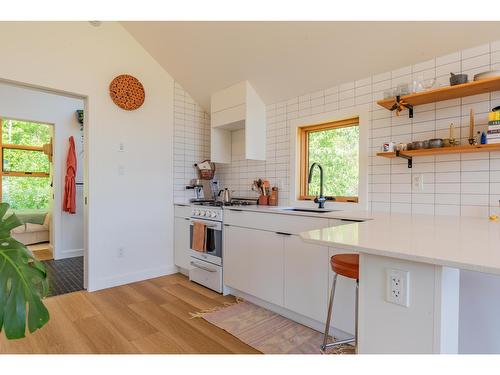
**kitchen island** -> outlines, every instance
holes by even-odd
[[[500,275],[500,223],[483,218],[374,213],[371,220],[333,227],[312,230],[301,233],[300,237],[307,243],[326,246],[360,253],[359,336],[358,349],[360,353],[458,353],[460,270],[466,270]],[[404,278],[403,299],[398,299],[398,304],[391,302],[390,276],[395,273]]]

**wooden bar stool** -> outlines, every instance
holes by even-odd
[[[321,350],[325,352],[326,348],[354,342],[357,344],[358,316],[358,300],[359,278],[359,254],[338,254],[331,257],[330,261],[332,270],[334,274],[329,301],[327,320],[325,328],[323,344],[321,346]],[[335,289],[338,275],[357,280],[356,281],[355,317],[355,336],[352,338],[336,341],[331,343],[327,343],[328,339]]]

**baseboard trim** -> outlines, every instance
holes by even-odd
[[[64,250],[61,254],[57,254],[59,255],[56,260],[64,259],[68,258],[79,257],[84,255],[84,250],[82,249],[72,249],[68,250]]]
[[[319,332],[323,332],[325,328],[325,323],[320,322],[297,313],[277,305],[265,301],[253,296],[230,287],[225,286],[227,293],[241,298],[261,307],[265,308],[289,319],[313,329]],[[353,337],[353,334],[343,331],[332,326],[330,326],[330,334],[332,334],[339,340],[347,339]]]
[[[91,292],[131,283],[145,280],[168,275],[178,273],[178,268],[174,265],[170,265],[168,266],[148,269],[117,276],[102,278],[95,281],[89,280],[88,287],[87,291]]]

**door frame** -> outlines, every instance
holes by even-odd
[[[84,273],[83,277],[84,281],[84,289],[88,289],[90,269],[90,264],[89,260],[90,252],[88,247],[89,241],[89,207],[88,203],[89,189],[89,176],[88,172],[89,156],[89,116],[84,115],[83,134],[84,139],[83,146],[84,151],[83,160],[83,181],[84,185],[83,200],[83,241]],[[86,115],[88,112],[88,103],[89,97],[86,95],[67,91],[48,88],[12,80],[4,79],[0,77],[0,83],[22,88],[43,92],[54,95],[78,99],[83,100],[83,110]],[[44,122],[39,119],[24,119],[25,121]],[[54,131],[57,125],[50,123],[53,127]],[[57,140],[54,133],[54,145]],[[53,207],[53,211],[58,208]],[[56,247],[58,241],[55,240]],[[55,146],[54,148],[54,157],[55,155]],[[54,215],[51,219],[54,220]]]

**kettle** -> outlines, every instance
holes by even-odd
[[[230,192],[227,187],[223,190],[220,190],[218,194],[219,199],[218,200],[224,203],[230,203],[231,201],[231,197]]]

